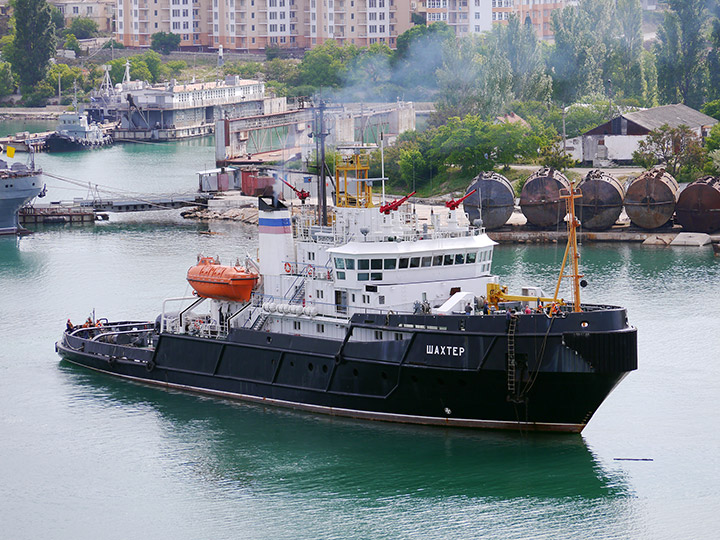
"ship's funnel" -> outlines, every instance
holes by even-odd
[[[265,294],[283,296],[279,276],[293,273],[297,271],[290,212],[286,206],[274,197],[258,197],[259,254],[259,264],[261,273],[264,277]]]

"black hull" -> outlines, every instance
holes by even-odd
[[[49,152],[58,152],[81,151],[94,149],[112,145],[113,143],[112,137],[106,136],[100,141],[91,142],[86,140],[74,138],[74,139],[56,134],[52,134],[45,139],[45,149]]]
[[[509,391],[507,345],[504,317],[457,317],[403,316],[354,318],[351,330],[381,328],[387,331],[404,331],[409,340],[364,342],[347,339],[343,342],[238,329],[222,340],[171,334],[157,335],[155,349],[106,344],[83,338],[82,331],[64,337],[57,347],[60,355],[72,363],[133,380],[168,387],[334,415],[412,423],[470,427],[579,432],[615,386],[637,365],[635,329],[626,326],[623,309],[572,315],[551,321],[543,315],[522,316],[514,339],[517,363],[514,391]],[[580,318],[590,319],[597,332],[579,332]],[[436,325],[440,319],[445,326],[439,332]],[[420,328],[407,332],[407,323]]]

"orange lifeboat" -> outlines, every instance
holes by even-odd
[[[187,273],[188,282],[200,297],[241,302],[249,301],[253,289],[258,281],[258,274],[250,272],[239,266],[222,266],[211,257],[201,257],[197,264],[189,269]]]

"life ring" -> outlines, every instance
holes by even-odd
[[[292,267],[290,263],[288,262],[286,262],[284,266],[285,272],[287,273],[291,273]]]
[[[307,273],[309,277],[313,277],[315,273],[314,268],[313,266],[308,266]]]

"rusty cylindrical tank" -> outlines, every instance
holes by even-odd
[[[474,178],[467,189],[466,194],[476,190],[473,194],[463,201],[464,210],[472,224],[481,218],[483,226],[487,229],[493,229],[501,227],[506,224],[514,209],[514,190],[507,178],[497,173],[491,172],[483,172]]]
[[[643,173],[631,181],[626,187],[625,202],[625,210],[628,216],[635,225],[646,229],[653,229],[665,225],[671,218],[675,210],[678,188],[678,182],[662,167],[657,167]]]
[[[720,229],[720,177],[706,176],[691,183],[680,194],[676,208],[676,214],[677,220],[682,226],[685,231],[694,232],[710,233]]]
[[[529,223],[538,227],[546,227],[555,226],[561,222],[566,214],[566,202],[560,198],[560,189],[568,190],[570,186],[568,179],[560,172],[552,168],[543,168],[530,176],[525,183],[520,198],[520,205],[523,213]]]
[[[583,196],[575,201],[576,213],[583,227],[592,230],[602,230],[611,227],[617,220],[622,210],[623,204],[624,190],[620,182],[612,176],[599,170],[592,170],[585,176],[577,186]]]

